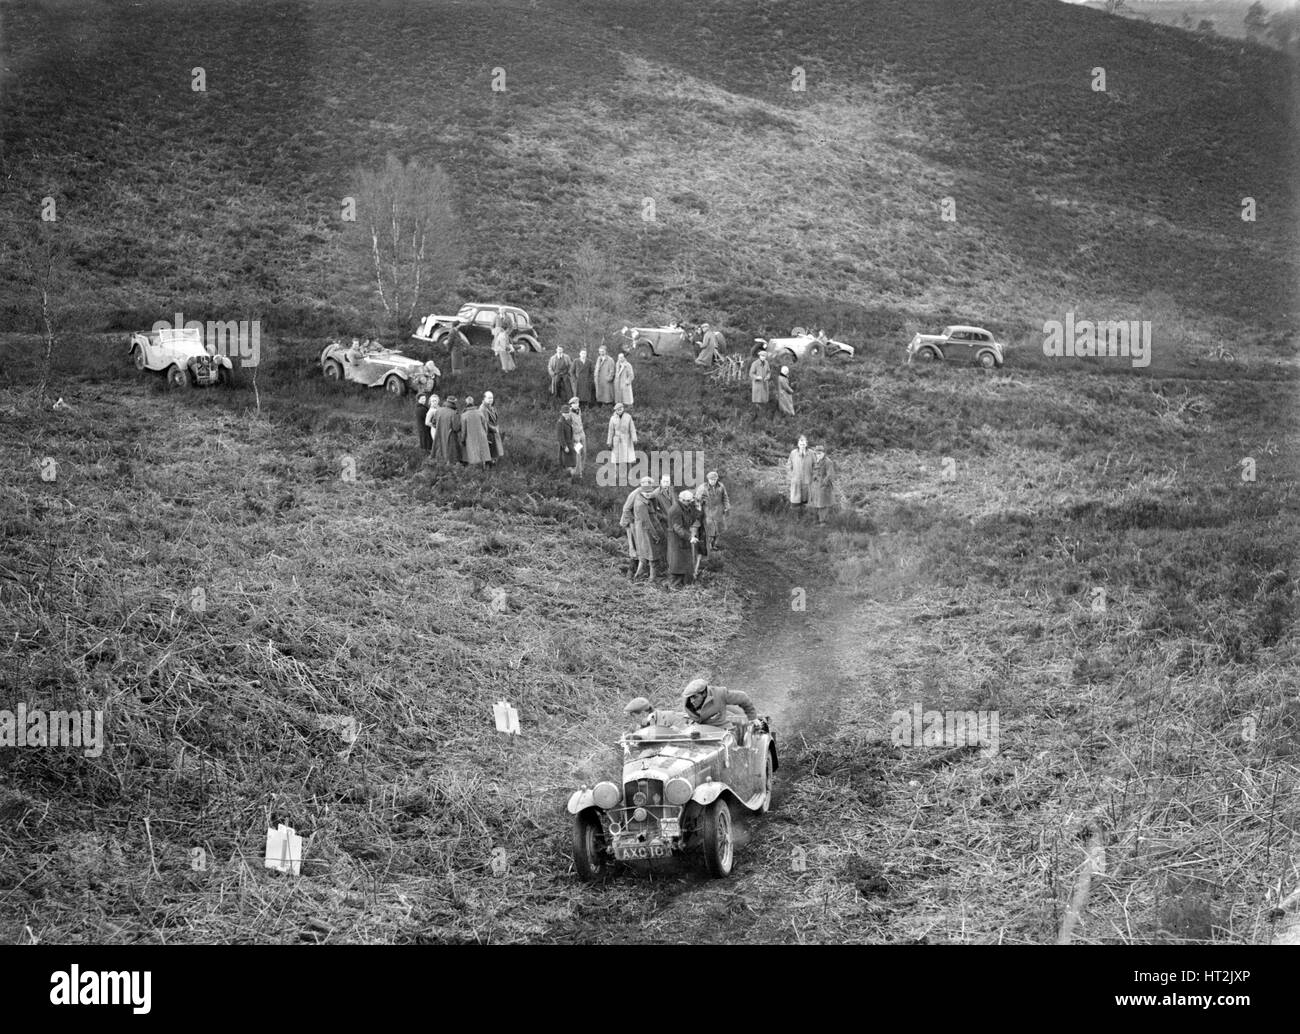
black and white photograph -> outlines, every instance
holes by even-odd
[[[1202,965],[1210,946],[1280,968],[1275,946],[1300,945],[1300,495],[1300,4],[1272,0],[0,0],[0,945],[50,964],[33,1001],[146,1012],[147,985],[58,948],[121,949],[121,971],[149,970],[144,947],[209,946],[236,968],[260,945],[312,973],[312,946],[347,946],[361,965],[384,967],[392,946],[517,946],[624,950],[678,980],[664,947],[861,946],[912,981],[933,946],[960,946],[996,967],[1010,947],[1096,945],[1082,1016],[1161,1006],[1239,1015],[1264,1001],[1241,964]],[[618,996],[618,956],[594,957],[608,973],[598,992]]]

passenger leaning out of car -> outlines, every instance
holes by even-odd
[[[747,721],[757,721],[759,716],[756,708],[748,695],[742,691],[734,691],[721,687],[710,687],[703,678],[695,678],[683,689],[682,696],[688,722],[722,728],[732,725],[736,727],[738,743],[743,741],[744,724],[737,718],[726,714],[728,706],[738,707],[744,711]]]

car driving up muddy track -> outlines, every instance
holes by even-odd
[[[573,861],[579,876],[587,881],[608,878],[622,862],[638,862],[702,850],[707,871],[717,877],[730,875],[734,862],[733,817],[743,811],[765,813],[771,805],[773,774],[778,766],[776,743],[767,717],[726,729],[694,724],[684,729],[655,725],[621,737],[624,754],[622,789],[609,780],[574,792],[567,805],[573,820]]]

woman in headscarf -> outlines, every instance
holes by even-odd
[[[826,521],[828,512],[835,504],[834,470],[830,460],[826,456],[824,447],[819,444],[814,448],[808,504],[815,511],[818,523],[823,525]]]
[[[789,378],[789,366],[782,366],[778,380],[778,403],[781,411],[789,416],[794,417],[793,391]]]
[[[698,545],[699,521],[698,512],[693,505],[693,492],[684,489],[668,510],[667,569],[673,588],[680,588],[692,582],[694,577],[694,552]]]
[[[633,406],[633,392],[632,385],[635,375],[634,369],[624,353],[620,352],[617,359],[615,370],[615,400],[627,407]]]
[[[718,471],[710,471],[706,477],[706,483],[698,489],[696,498],[701,507],[704,521],[705,537],[709,550],[717,551],[719,539],[726,527],[726,518],[729,513],[730,505],[728,494],[724,484],[720,481]]]
[[[494,400],[494,394],[489,391],[484,393],[483,400],[479,407],[484,419],[491,457],[487,464],[491,466],[504,455],[504,444]]]
[[[499,315],[493,324],[492,351],[497,355],[502,372],[509,372],[516,368],[513,358],[514,346],[502,319]]]
[[[462,412],[460,438],[465,462],[470,465],[481,465],[489,462],[492,458],[483,413],[475,407],[472,395],[465,398],[465,407]]]

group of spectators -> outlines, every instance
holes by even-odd
[[[709,471],[705,482],[696,488],[674,492],[670,476],[662,476],[658,485],[647,475],[625,499],[619,525],[626,530],[629,550],[629,580],[634,581],[643,576],[652,585],[661,573],[672,588],[681,588],[696,581],[701,561],[711,550],[718,553],[731,505],[727,490],[716,471]]]

